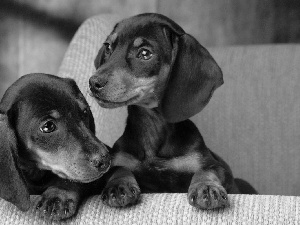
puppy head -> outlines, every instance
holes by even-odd
[[[0,161],[1,170],[6,167],[14,167],[14,175],[9,177],[13,181],[4,183],[0,181],[1,189],[5,189],[10,185],[17,183],[17,187],[23,187],[26,191],[25,183],[28,179],[24,179],[19,167],[26,168],[30,164],[34,163],[38,169],[46,170],[50,170],[58,176],[63,178],[85,183],[93,181],[102,176],[108,169],[110,165],[110,160],[107,147],[94,136],[95,128],[92,114],[87,103],[82,94],[73,80],[60,78],[51,75],[41,74],[31,74],[22,77],[17,81],[8,89],[3,98],[0,105],[0,110],[3,119],[0,125],[1,130],[4,135],[0,137],[1,147],[1,152],[11,156],[9,161]],[[11,201],[21,208],[23,199],[18,201],[22,202]],[[27,191],[20,195],[20,199],[29,193]],[[1,197],[7,199],[4,193],[1,193]],[[6,177],[7,175],[2,173],[0,176]]]
[[[150,108],[158,107],[168,122],[178,122],[186,119],[201,111],[208,102],[216,88],[223,84],[223,78],[221,70],[215,61],[206,49],[195,39],[190,35],[185,33],[181,27],[167,17],[157,14],[141,14],[122,21],[117,24],[99,51],[95,61],[96,72],[90,79],[90,88],[93,95],[101,106],[110,108],[126,105],[138,105]]]
[[[172,59],[172,46],[168,38],[166,37],[167,33],[161,27],[154,23],[140,23],[139,20],[128,19],[123,21],[117,25],[100,50],[95,61],[95,65],[97,70],[94,76],[90,78],[90,84],[91,90],[101,106],[106,107],[116,107],[135,104],[152,108],[157,106],[166,82],[168,78],[168,74],[170,70]]]

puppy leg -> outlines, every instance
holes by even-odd
[[[105,204],[112,207],[122,207],[130,205],[136,204],[139,199],[140,194],[141,192],[137,182],[132,172],[123,167],[114,167],[111,169],[112,173],[112,174],[109,178],[107,183],[102,193],[102,199],[104,203]]]
[[[229,200],[228,202],[227,192],[222,184],[218,174],[215,170],[209,170],[207,171],[200,171],[194,174],[188,192],[188,200],[191,205],[198,208],[203,209],[210,209],[221,208],[229,206]]]
[[[70,181],[57,178],[54,184],[48,187],[39,198],[37,201],[36,209],[40,211],[40,216],[52,220],[61,220],[69,218],[73,216],[77,212],[78,206],[82,197],[81,184]]]

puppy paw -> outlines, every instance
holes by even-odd
[[[114,207],[123,207],[136,204],[138,202],[140,194],[140,189],[136,182],[130,182],[123,179],[118,179],[111,182],[109,182],[102,192],[102,196],[103,203],[109,206]]]
[[[73,191],[63,190],[56,187],[50,187],[41,195],[37,201],[36,208],[39,212],[39,215],[44,218],[51,220],[63,220],[71,217],[76,213],[78,205],[79,199],[79,195],[75,192]]]
[[[201,183],[193,184],[193,186],[189,188],[188,195],[188,200],[190,204],[191,205],[197,208],[204,209],[209,209],[224,208],[230,205],[229,204],[227,193],[225,189],[220,185],[211,182],[209,183]]]

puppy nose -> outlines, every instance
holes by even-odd
[[[106,156],[93,156],[90,160],[91,163],[93,167],[94,167],[100,170],[105,170],[109,168],[111,162],[110,157]]]
[[[97,76],[92,76],[89,80],[89,84],[91,89],[98,90],[102,89],[107,83],[108,82],[107,79],[102,79]]]

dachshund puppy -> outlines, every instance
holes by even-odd
[[[0,185],[0,197],[14,204],[21,210],[26,211],[30,206],[29,194],[41,194],[37,202],[36,208],[40,211],[41,216],[55,220],[65,219],[74,215],[83,197],[93,193],[102,185],[101,176],[109,170],[111,162],[107,147],[95,137],[94,120],[88,104],[73,79],[67,79],[45,74],[30,74],[24,76],[15,82],[5,93],[0,104]]]
[[[206,146],[197,128],[188,118],[201,111],[209,101],[215,89],[224,83],[221,70],[210,54],[197,40],[187,33],[177,24],[163,15],[148,13],[135,16],[124,20],[117,24],[99,51],[95,61],[96,72],[89,80],[91,93],[102,107],[109,108],[128,106],[128,114],[127,123],[124,133],[115,144],[112,151],[112,165],[125,167],[131,170],[135,176],[142,192],[188,192],[188,200],[191,205],[203,209],[211,209],[228,206],[227,193],[257,193],[246,181],[234,179],[229,166]],[[118,187],[123,183],[115,181],[113,184],[109,182],[103,192],[103,199],[109,206],[123,206],[126,193]]]

